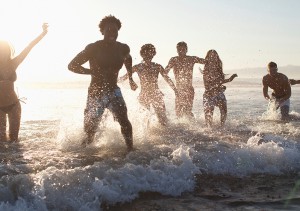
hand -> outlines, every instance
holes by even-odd
[[[233,74],[230,78],[230,82],[231,81],[236,77],[238,77],[238,75],[237,74]]]
[[[130,79],[129,82],[131,88],[134,92],[138,87],[137,84],[132,80],[134,79]]]
[[[43,23],[42,28],[43,28],[43,32],[46,33],[48,32],[48,23]]]
[[[125,75],[118,78],[118,83],[122,83],[124,81],[128,78],[128,76],[126,73]]]
[[[289,79],[289,81],[291,85],[295,85],[296,84],[296,80],[293,79]]]

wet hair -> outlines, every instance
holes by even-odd
[[[272,61],[268,63],[268,68],[277,68],[277,64],[274,62]]]
[[[215,63],[216,61],[221,68],[222,66],[222,62],[216,50],[212,49],[208,51],[206,55],[205,60],[210,61],[214,60]],[[211,56],[214,55],[216,56]]]
[[[115,16],[109,15],[110,16],[105,16],[100,22],[98,26],[99,26],[101,34],[102,32],[102,35],[107,24],[113,23],[117,25],[119,31],[122,25],[119,19],[118,20]]]
[[[177,48],[180,47],[185,47],[187,50],[187,43],[183,42],[185,41],[180,41],[182,42],[177,43]]]
[[[204,68],[204,71],[208,71],[207,68],[209,68],[210,64],[211,64],[216,68],[217,72],[217,74],[218,74],[224,78],[223,67],[222,61],[219,56],[216,50],[212,49],[208,51],[206,55],[205,59],[207,62],[207,63]]]
[[[12,59],[14,55],[14,49],[10,43],[6,41],[2,40],[0,40],[0,65],[2,65],[2,64],[7,62],[7,61]]]
[[[150,44],[146,44],[142,46],[140,51],[140,55],[143,57],[149,56],[153,56],[152,57],[156,55],[156,50],[154,45]]]

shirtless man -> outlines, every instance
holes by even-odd
[[[124,63],[127,70],[129,78],[129,82],[132,90],[136,90],[137,86],[132,78],[132,58],[130,55],[130,49],[128,45],[116,41],[118,36],[118,32],[121,27],[121,23],[120,20],[111,15],[103,18],[99,25],[100,31],[104,36],[103,40],[100,40],[90,44],[82,51],[69,63],[68,68],[75,73],[91,75],[91,82],[88,91],[88,96],[86,108],[84,114],[84,129],[88,138],[83,143],[84,145],[92,142],[102,115],[107,107],[113,114],[114,117],[119,123],[121,127],[121,131],[126,143],[128,150],[132,150],[133,144],[132,126],[127,115],[127,108],[120,89],[117,85],[118,74]],[[88,69],[82,66],[85,62],[89,62],[90,68]]]
[[[289,116],[290,99],[289,99],[291,95],[291,87],[288,78],[283,74],[278,72],[277,64],[274,62],[270,62],[268,65],[268,74],[264,76],[262,81],[263,85],[263,94],[266,100],[273,101],[275,101],[276,107],[276,109],[280,108],[282,117],[282,119],[287,119]],[[270,98],[268,91],[268,87],[269,87],[274,90]]]
[[[167,74],[172,68],[174,73],[176,82],[176,87],[178,91],[175,102],[175,109],[177,117],[184,117],[182,116],[194,117],[192,112],[194,96],[194,89],[192,84],[193,78],[193,68],[195,63],[205,64],[205,60],[201,58],[194,56],[190,56],[186,55],[188,50],[186,42],[179,42],[177,45],[178,56],[171,58],[165,70]]]
[[[166,114],[166,110],[165,105],[163,98],[163,93],[159,90],[158,83],[158,77],[160,73],[168,84],[169,84],[176,94],[177,92],[175,85],[165,72],[163,67],[159,64],[152,62],[153,57],[156,55],[156,51],[155,47],[151,44],[146,44],[141,47],[140,54],[143,59],[143,62],[133,66],[132,72],[137,72],[140,79],[141,87],[141,91],[138,98],[141,105],[148,109],[150,109],[151,104],[155,111],[159,121],[161,125],[166,125],[168,121]],[[126,75],[120,78],[120,82],[124,80],[128,77],[127,73]]]

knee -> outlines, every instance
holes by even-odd
[[[123,127],[132,127],[131,123],[128,119],[128,118],[124,119],[119,120],[119,124]]]

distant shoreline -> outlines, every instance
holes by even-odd
[[[259,67],[255,68],[250,68],[232,69],[230,70],[224,69],[224,72],[228,78],[233,73],[238,73],[238,77],[232,82],[227,84],[226,86],[231,87],[261,87],[261,81],[263,76],[267,74],[267,70],[266,67]],[[60,89],[61,88],[68,89],[68,88],[72,89],[77,88],[81,89],[82,88],[86,88],[89,86],[90,80],[85,78],[85,80],[80,80],[70,79],[62,80],[62,78],[59,78],[59,81],[22,81],[20,77],[16,84],[18,87],[33,88],[56,88]],[[299,75],[300,71],[300,66],[290,65],[284,66],[278,68],[280,73],[286,74],[288,78],[300,79]],[[199,87],[203,87],[203,80],[201,74],[194,74],[193,84],[195,88]],[[159,76],[159,84],[161,88],[167,86],[166,82]],[[126,81],[120,84],[122,87],[129,88],[128,82]],[[134,75],[134,80],[139,84],[138,76]],[[170,75],[171,79],[174,81],[173,74],[171,70]],[[297,85],[292,87],[298,87]]]
[[[16,84],[17,87],[32,88],[59,89],[87,89],[89,86],[90,81],[72,81],[56,82],[50,81],[52,82],[20,82]],[[255,78],[237,78],[232,82],[227,84],[226,86],[231,87],[260,87],[261,85],[261,79]],[[194,88],[203,87],[203,79],[199,77],[195,78],[194,79],[193,84]],[[166,82],[161,78],[159,80],[159,88],[163,88],[168,86]],[[130,88],[126,80],[125,82],[119,83],[119,86],[125,88]],[[136,81],[139,86],[139,82],[137,79]]]

